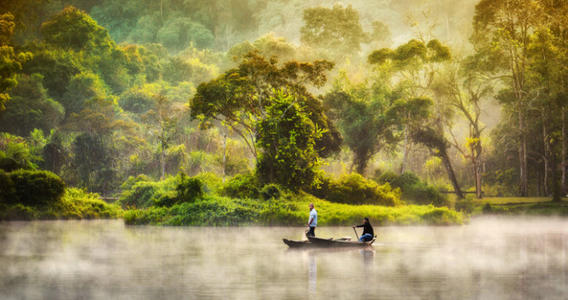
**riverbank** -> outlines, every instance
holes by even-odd
[[[552,201],[552,199],[548,197],[489,197],[472,201],[474,206],[472,215],[488,214],[511,215],[529,215],[552,216],[568,216],[568,199],[564,198],[560,201]]]
[[[238,199],[210,195],[194,202],[177,204],[170,207],[151,207],[144,209],[134,209],[125,211],[124,218],[126,224],[133,225],[149,224],[154,225],[172,225],[176,226],[187,225],[210,226],[253,225],[275,225],[298,226],[305,225],[308,215],[308,204],[313,201],[319,214],[318,225],[350,225],[361,222],[362,217],[368,216],[377,225],[453,225],[467,223],[467,216],[459,212],[443,207],[435,207],[431,205],[403,205],[392,207],[373,205],[353,205],[334,203],[301,193],[293,199],[262,200]]]
[[[100,199],[98,194],[86,192],[80,189],[74,188],[67,188],[60,200],[41,205],[25,205],[20,203],[12,204],[0,203],[0,221],[21,220],[50,220],[61,219],[65,220],[72,219],[109,219],[122,217],[123,211],[118,205],[108,203]]]

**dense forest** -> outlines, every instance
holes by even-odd
[[[408,204],[444,207],[444,218],[462,218],[452,210],[469,210],[474,197],[548,197],[560,201],[567,189],[568,24],[568,1],[489,0],[467,1],[459,5],[447,0],[433,3],[418,0],[346,1],[334,4],[318,0],[235,0],[231,1],[177,0],[19,0],[0,3],[0,170],[0,208],[25,217],[30,206],[41,205],[51,198],[84,198],[104,216],[120,215],[93,193],[133,210],[124,217],[132,222],[199,223],[204,218],[182,219],[194,210],[223,214],[229,206],[236,212],[226,222],[266,217],[271,222],[269,209],[288,213],[279,223],[298,223],[301,217],[291,199],[324,199],[332,203],[402,206]],[[164,215],[175,211],[180,218],[165,221]],[[380,214],[362,210],[352,214],[365,213],[380,219]],[[334,206],[338,210],[370,208]]]

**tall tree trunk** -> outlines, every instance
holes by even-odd
[[[442,152],[437,155],[441,158],[448,175],[449,179],[451,182],[453,186],[455,192],[458,199],[463,199],[464,197],[458,182],[457,179],[447,152]]]
[[[519,152],[520,174],[519,192],[521,197],[525,197],[528,196],[528,187],[527,164],[527,142],[526,138],[524,114],[524,110],[521,106],[519,109],[519,131],[520,135]]]
[[[476,197],[479,199],[483,198],[482,197],[482,189],[481,184],[482,186],[481,177],[481,166],[480,162],[476,159],[474,159],[473,162],[473,166],[475,179],[476,189]]]
[[[166,170],[165,153],[165,149],[162,147],[160,158],[161,170],[161,174],[160,179],[164,179],[165,177]]]
[[[405,126],[404,133],[403,158],[401,163],[400,174],[404,173],[406,170],[406,163],[407,163],[409,148],[408,150],[409,144],[409,130],[407,126]]]
[[[544,154],[543,152],[544,164],[544,169],[543,184],[544,192],[545,196],[550,196],[549,185],[550,161],[550,146],[546,122],[544,108],[542,111],[541,109],[542,125],[543,142],[544,148],[543,146]]]
[[[567,185],[566,187],[567,180],[567,176],[566,172],[567,168],[566,164],[567,152],[566,129],[566,110],[564,106],[561,111],[562,115],[562,123],[561,150],[561,156],[560,160],[561,170],[561,189],[562,195],[566,195],[567,191]]]
[[[552,187],[552,200],[555,201],[561,201],[563,195],[561,186],[558,174],[557,161],[556,155],[557,157],[557,155],[551,152],[550,156],[552,168],[551,167]]]
[[[226,157],[227,139],[227,135],[226,130],[223,134],[223,154],[222,161],[223,167],[222,178],[222,182],[225,183],[226,169]]]

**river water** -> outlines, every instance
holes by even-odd
[[[379,239],[371,250],[289,250],[281,238],[302,239],[303,228],[279,227],[179,227],[125,226],[121,220],[105,221],[64,221],[0,223],[0,299],[568,299],[568,219],[483,217],[473,219],[469,225],[445,227],[378,227]],[[320,227],[316,232],[318,236],[331,237],[355,236],[350,227]]]

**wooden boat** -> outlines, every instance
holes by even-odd
[[[358,248],[364,248],[370,246],[374,243],[375,239],[374,237],[371,241],[366,242],[352,241],[340,240],[342,239],[335,240],[332,238],[326,239],[315,237],[307,236],[310,243],[317,247],[326,248],[345,248],[349,247]]]
[[[291,248],[306,248],[313,247],[313,246],[309,240],[297,241],[285,239],[283,239],[283,242]]]
[[[350,247],[355,248],[362,248],[370,246],[376,239],[368,242],[350,241],[350,238],[331,239],[324,239],[313,237],[308,237],[308,240],[298,241],[283,239],[283,242],[291,248],[346,248]]]

